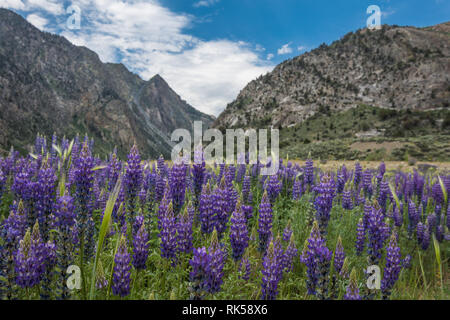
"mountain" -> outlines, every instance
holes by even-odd
[[[281,148],[291,155],[304,157],[306,152],[315,152],[315,146],[322,150],[316,156],[335,158],[366,158],[378,146],[368,148],[369,153],[353,148],[354,143],[362,139],[397,140],[450,134],[450,117],[449,113],[450,87],[450,21],[442,24],[425,28],[390,26],[385,25],[379,30],[362,29],[348,34],[329,45],[323,44],[316,49],[279,64],[273,71],[249,83],[217,119],[212,126],[220,129],[236,127],[250,128],[265,127],[281,128]],[[420,158],[425,157],[427,152],[419,152],[413,148],[400,151],[387,148],[387,155],[395,159],[407,156],[410,150]],[[450,144],[446,150],[430,158],[441,159],[450,156]],[[335,151],[336,144],[342,145],[346,150]],[[402,141],[399,148],[404,148],[408,141]],[[350,143],[344,146],[344,137]]]
[[[95,151],[104,155],[116,145],[121,156],[125,155],[135,140],[144,156],[156,157],[162,154],[169,157],[173,143],[169,140],[171,132],[178,128],[192,129],[192,122],[198,120],[203,121],[205,127],[212,123],[213,117],[199,112],[180,98],[158,74],[146,82],[121,64],[102,63],[97,54],[87,48],[73,45],[63,37],[40,31],[16,13],[5,9],[0,10],[0,149],[7,150],[12,146],[25,153],[33,143],[37,132],[49,136],[54,133],[72,138],[77,134],[87,134],[96,140]]]

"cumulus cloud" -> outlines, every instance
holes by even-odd
[[[278,49],[277,53],[279,54],[277,55],[282,55],[289,54],[293,52],[292,48],[290,46],[291,43],[289,43],[282,46],[282,47]]]
[[[152,52],[149,57],[152,68],[143,73],[144,77],[149,78],[155,73],[161,74],[168,82],[176,92],[201,111],[218,115],[228,103],[232,101],[243,87],[251,80],[271,70],[273,66],[266,64],[261,64],[258,55],[248,48],[248,46],[227,40],[207,41],[209,42],[200,41],[192,49],[186,50],[178,54],[168,54],[164,52]]]
[[[145,79],[149,79],[156,74],[160,74],[178,94],[190,104],[202,112],[217,115],[232,101],[246,84],[260,75],[271,70],[273,66],[263,58],[259,58],[258,52],[264,51],[262,46],[249,44],[242,41],[230,41],[225,39],[212,41],[205,41],[192,36],[185,32],[195,18],[190,15],[175,13],[161,6],[158,2],[152,1],[143,2],[139,1],[125,3],[111,0],[81,0],[78,4],[82,11],[82,23],[81,30],[64,30],[61,34],[77,45],[83,45],[97,52],[103,62],[121,62]]]
[[[223,39],[207,41],[194,37],[186,31],[197,19],[191,15],[173,12],[160,4],[157,0],[132,0],[128,1],[112,0],[79,0],[75,3],[81,10],[81,28],[77,30],[69,30],[65,24],[69,16],[61,5],[62,14],[56,15],[60,10],[50,4],[57,4],[57,0],[21,0],[26,5],[24,11],[28,13],[27,19],[36,26],[48,30],[55,30],[74,44],[87,47],[96,52],[103,62],[120,62],[146,80],[159,73],[177,93],[191,105],[203,112],[218,115],[249,81],[271,70],[275,65],[261,56],[264,49],[261,45]],[[51,11],[56,12],[51,24],[46,19]],[[0,0],[0,6],[8,1],[12,4],[13,0]],[[47,8],[41,8],[44,3],[48,4]],[[19,5],[16,0],[13,5]]]
[[[26,19],[29,22],[42,31],[45,30],[45,26],[48,24],[48,20],[36,14],[29,14]]]
[[[63,14],[64,10],[63,6],[60,0],[0,0],[0,7],[11,9],[27,11],[37,10],[41,10],[53,14]]]
[[[25,4],[20,0],[0,0],[0,8],[4,8],[11,9],[21,10],[25,9]]]
[[[267,60],[270,60],[274,58],[274,54],[270,53],[267,55]]]

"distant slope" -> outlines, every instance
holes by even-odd
[[[271,72],[249,83],[238,96],[215,121],[214,126],[220,128],[235,126],[243,127],[272,126],[284,127],[298,124],[317,112],[325,110],[337,111],[344,110],[364,104],[385,108],[423,110],[449,107],[450,93],[450,22],[436,26],[422,29],[411,27],[383,26],[381,30],[375,31],[364,29],[346,35],[341,39],[328,46],[324,44],[312,51],[281,63]]]
[[[105,153],[117,145],[120,154],[124,155],[135,140],[144,156],[158,157],[161,153],[168,157],[171,149],[170,134],[176,128],[191,129],[193,121],[201,119],[206,127],[215,119],[211,116],[201,113],[182,100],[158,74],[147,82],[130,72],[121,64],[102,63],[94,52],[84,47],[75,46],[62,37],[39,31],[19,15],[6,9],[0,9],[0,149],[7,150],[12,146],[24,152],[29,148],[38,132],[50,136],[55,132],[60,136],[65,135],[71,138],[78,133],[82,135],[86,133],[95,138],[96,152]]]
[[[212,126],[221,129],[237,127],[244,128],[276,127],[280,129],[280,146],[284,156],[305,158],[311,151],[312,157],[324,159],[379,159],[402,160],[409,157],[418,159],[448,161],[450,156],[450,22],[426,28],[383,26],[381,30],[375,31],[364,29],[346,35],[329,46],[323,45],[312,51],[281,63],[271,72],[249,83],[217,119]]]

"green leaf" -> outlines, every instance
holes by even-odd
[[[60,197],[64,196],[65,192],[65,174],[63,173],[62,172],[61,177],[59,183],[59,195]]]
[[[396,203],[397,208],[400,210],[400,202],[398,197],[395,191],[395,188],[391,185],[393,184],[389,183],[389,187]]]
[[[439,183],[444,196],[444,202],[446,206],[448,203],[448,196],[445,185],[444,184],[440,176],[438,176]],[[447,206],[443,207],[446,208],[446,207]]]
[[[55,144],[52,144],[52,148],[57,151],[58,154],[61,159],[62,157],[62,152],[60,147]]]
[[[433,239],[434,249],[435,250],[436,262],[438,263],[439,269],[439,273],[441,285],[441,287],[442,293],[444,289],[443,284],[442,265],[439,242],[438,242],[434,233],[432,235]],[[440,181],[440,178],[439,179]]]
[[[96,166],[91,170],[94,171],[101,170],[107,168],[107,166],[103,165],[99,165],[101,166]]]
[[[122,177],[120,177],[117,182],[113,191],[110,195],[108,199],[104,213],[102,222],[99,233],[96,253],[93,267],[92,272],[90,293],[89,297],[91,301],[94,297],[94,292],[97,267],[98,260],[102,249],[105,236],[110,224],[111,215],[120,190],[121,183]]]

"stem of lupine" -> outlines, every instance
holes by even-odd
[[[427,288],[427,284],[425,276],[425,274],[423,266],[421,253],[420,251],[418,252],[419,256],[419,261],[421,270],[425,288]]]

